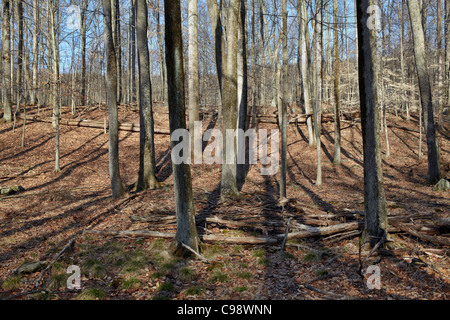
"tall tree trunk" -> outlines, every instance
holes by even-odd
[[[334,147],[333,164],[339,166],[341,165],[341,135],[340,106],[340,92],[339,88],[340,82],[340,68],[339,45],[339,27],[338,14],[339,16],[338,7],[338,0],[333,0],[333,22],[334,26],[333,30],[334,52],[334,101],[335,105],[334,112],[335,128],[334,143]],[[346,53],[348,54],[348,48]]]
[[[281,0],[281,28],[282,56],[281,99],[281,115],[280,113],[281,135],[282,140],[281,147],[280,189],[280,199],[282,200],[287,197],[286,187],[287,159],[287,94],[288,72],[288,33],[287,21],[288,17],[287,6],[287,0]]]
[[[236,111],[237,105],[237,51],[238,47],[237,36],[238,28],[230,28],[227,37],[227,63],[226,76],[224,77],[222,102],[223,110],[223,158],[221,182],[221,195],[234,195],[238,194],[236,170],[237,161],[236,146],[236,139],[235,135],[237,126],[237,115]],[[228,11],[228,19],[227,23],[231,26],[238,26],[239,8],[240,0],[230,0]]]
[[[33,24],[32,47],[32,53],[33,57],[32,68],[32,78],[31,103],[33,105],[38,103],[37,98],[38,74],[37,75],[38,67],[38,63],[39,51],[38,53],[39,45],[39,27],[40,23],[39,12],[39,0],[33,0]]]
[[[2,51],[3,57],[2,61],[4,80],[3,78],[3,83],[5,87],[5,97],[3,107],[4,110],[3,119],[6,122],[12,122],[11,93],[11,33],[10,10],[10,0],[3,0],[2,41]]]
[[[87,96],[86,98],[87,93],[86,86],[86,51],[87,29],[87,14],[88,0],[83,0],[81,9],[80,13],[81,19],[80,23],[81,43],[81,105],[86,107],[87,101]]]
[[[443,127],[443,108],[442,89],[443,75],[445,68],[443,65],[442,52],[442,0],[437,0],[437,11],[436,13],[437,17],[436,22],[436,39],[437,45],[436,43],[437,57],[437,76],[438,80],[437,87],[437,102],[436,109],[438,121],[437,122],[437,127],[438,131],[441,131]]]
[[[183,57],[183,45],[182,40],[180,2],[177,0],[164,0],[165,16],[165,29],[166,57],[168,88],[168,96],[170,129],[171,133],[179,129],[186,129],[185,106],[184,74]],[[177,164],[172,162],[174,185],[177,228],[175,239],[175,252],[179,254],[183,254],[187,252],[182,245],[187,245],[198,253],[199,247],[199,239],[196,228],[195,217],[195,210],[193,202],[191,174],[190,169],[190,165],[185,163]],[[179,142],[171,141],[172,151]]]
[[[316,185],[322,185],[322,171],[321,148],[321,141],[320,137],[321,133],[321,126],[322,92],[322,62],[323,64],[322,53],[323,43],[322,39],[323,35],[322,28],[322,0],[318,0],[316,3],[316,10],[315,33],[315,45],[316,43],[315,52],[315,73],[316,85],[314,109],[314,128],[316,148],[317,160],[317,166]]]
[[[419,83],[420,92],[425,131],[426,135],[428,154],[428,182],[433,184],[440,180],[440,174],[439,155],[436,137],[434,118],[433,101],[432,96],[430,79],[426,57],[425,48],[424,32],[422,26],[420,12],[418,4],[416,0],[408,0],[408,6],[412,29],[414,45],[414,51],[416,66],[416,70]]]
[[[138,55],[139,79],[139,99],[140,129],[140,157],[138,177],[137,190],[152,189],[159,187],[159,184],[155,176],[155,170],[156,166],[155,161],[154,134],[154,123],[152,107],[152,93],[150,71],[149,65],[150,61],[148,45],[147,31],[148,27],[148,13],[147,0],[136,0],[136,11],[137,21],[136,28]]]
[[[56,34],[56,26],[57,6],[53,0],[48,0],[49,18],[50,22],[49,29],[50,36],[51,66],[52,74],[51,79],[52,93],[51,95],[52,99],[51,103],[53,107],[53,118],[55,130],[55,166],[54,171],[59,173],[60,169],[60,135],[59,120],[60,116],[59,99],[59,93],[58,89],[59,83],[59,67],[58,46],[58,42]]]
[[[387,215],[381,162],[380,139],[380,128],[378,104],[377,75],[377,55],[376,32],[375,28],[369,29],[367,24],[369,17],[368,9],[370,5],[376,5],[375,0],[360,0],[357,6],[358,53],[360,103],[363,140],[364,160],[364,179],[365,211],[366,215],[365,224],[365,235],[369,239],[362,238],[364,242],[369,242],[371,247],[375,246],[387,231]]]
[[[445,0],[445,45],[446,43],[445,56],[446,69],[445,73],[446,85],[445,84],[446,90],[446,106],[450,106],[450,0]]]
[[[103,5],[104,25],[104,29],[105,45],[107,61],[107,74],[106,78],[108,111],[109,123],[109,171],[112,190],[112,196],[116,199],[124,196],[125,192],[122,183],[119,166],[119,151],[118,128],[117,94],[117,76],[115,51],[112,33],[112,25],[111,4],[111,0],[102,0]]]
[[[312,79],[309,75],[310,69],[310,60],[308,47],[309,45],[309,38],[307,30],[308,28],[307,22],[308,22],[307,14],[306,5],[304,1],[299,1],[299,10],[301,25],[300,29],[301,39],[301,62],[302,78],[304,90],[305,106],[305,112],[307,116],[307,127],[309,143],[310,147],[314,145],[314,135],[313,131],[312,118],[311,116],[313,107],[312,106]]]
[[[194,125],[196,121],[199,121],[199,80],[198,57],[198,9],[197,0],[189,0],[188,15],[189,35],[188,44],[189,46],[188,50],[189,54],[188,65],[189,74],[188,72],[189,108],[189,127],[191,151],[191,163],[196,163],[203,150],[196,150],[195,146],[198,146],[198,141],[194,141],[195,134]]]
[[[129,57],[130,61],[129,72],[129,89],[130,103],[136,101],[136,69],[135,71],[136,65],[136,8],[136,0],[130,0],[130,22],[129,26],[130,30],[130,39]]]
[[[238,93],[237,114],[238,112],[237,126],[240,132],[245,132],[247,128],[246,128],[248,108],[248,90],[247,67],[247,45],[246,12],[246,0],[240,0],[240,15],[238,33],[238,38],[237,77],[237,86]],[[245,139],[237,139],[237,157],[245,160],[248,146]],[[244,163],[238,163],[236,168],[237,172],[237,181],[240,187],[245,183],[246,165],[244,160]]]
[[[122,101],[122,68],[121,39],[120,16],[120,0],[112,0],[115,2],[112,3],[114,10],[112,10],[113,14],[112,15],[114,22],[113,26],[114,42],[116,55],[117,77],[118,81],[117,82],[117,102],[119,105]]]
[[[223,116],[223,105],[224,77],[226,70],[227,70],[226,65],[225,49],[225,45],[222,26],[221,11],[221,7],[218,5],[216,0],[206,0],[211,26],[212,34],[214,38],[215,57],[216,65],[216,71],[218,80],[220,100],[221,102],[219,108],[219,126],[221,126],[220,120]]]

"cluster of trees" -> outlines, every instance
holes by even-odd
[[[334,165],[340,165],[340,118],[343,110],[360,107],[364,142],[364,167],[367,222],[366,227],[372,246],[384,236],[387,223],[381,164],[381,130],[386,127],[386,113],[404,114],[408,120],[412,111],[417,111],[426,135],[429,183],[436,183],[440,178],[438,134],[442,128],[445,105],[450,105],[450,51],[449,40],[450,4],[448,0],[431,2],[423,0],[317,0],[313,1],[291,0],[268,1],[264,0],[185,0],[127,0],[77,1],[53,0],[38,1],[2,0],[2,86],[1,95],[5,121],[12,121],[21,104],[52,105],[56,139],[55,171],[59,170],[59,112],[61,105],[71,105],[74,114],[77,107],[106,102],[109,120],[110,173],[113,197],[117,198],[125,194],[120,177],[118,158],[118,135],[117,104],[138,102],[140,121],[140,152],[138,190],[160,187],[155,175],[154,132],[152,105],[155,100],[163,101],[169,108],[171,131],[189,126],[193,134],[193,123],[199,120],[200,106],[218,106],[221,130],[247,129],[249,109],[276,107],[281,134],[280,203],[286,198],[287,138],[288,116],[299,106],[307,117],[307,140],[317,151],[317,186],[323,183],[321,168],[321,115],[324,110],[333,109],[335,116]],[[173,170],[179,243],[198,251],[198,237],[195,230],[190,171],[189,164],[173,164]],[[236,164],[237,153],[246,149],[234,146],[236,152],[226,152],[230,145],[224,142],[223,155],[232,154],[233,159],[223,159],[221,185],[222,195],[236,195],[245,178],[245,167]],[[386,132],[386,153],[389,157],[388,136]],[[189,113],[186,124],[186,97]],[[73,4],[78,10],[67,11]],[[74,28],[73,12],[77,13]],[[172,149],[178,142],[172,140]]]

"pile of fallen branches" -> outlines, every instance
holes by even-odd
[[[210,211],[196,215],[196,222],[200,239],[205,242],[217,242],[234,244],[277,245],[296,245],[294,240],[309,238],[320,238],[329,244],[360,235],[364,226],[364,212],[345,208],[338,212],[327,212],[320,208],[299,203],[294,201],[284,208],[275,203],[262,202],[252,212],[213,214]],[[174,214],[153,212],[149,213],[128,215],[132,223],[129,230],[91,230],[87,232],[122,237],[150,237],[171,239],[175,237],[176,225],[176,218]],[[434,219],[429,215],[422,216],[413,223],[409,222],[410,216],[389,216],[389,233],[405,233],[416,238],[442,246],[450,246],[450,239],[446,233],[450,223],[449,219]]]

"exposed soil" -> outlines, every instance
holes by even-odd
[[[157,134],[155,138],[158,180],[164,183],[164,188],[140,192],[110,211],[111,206],[122,200],[112,200],[108,172],[108,135],[101,129],[67,126],[61,126],[61,172],[54,173],[54,129],[50,123],[30,121],[26,125],[25,146],[21,148],[22,120],[18,120],[15,130],[11,124],[0,124],[0,187],[20,185],[26,190],[15,195],[0,197],[0,296],[4,298],[16,295],[14,299],[115,299],[276,299],[300,300],[345,298],[354,299],[449,299],[449,247],[438,245],[396,230],[390,234],[386,254],[374,254],[360,265],[359,232],[289,241],[284,252],[280,252],[280,245],[262,245],[215,243],[203,243],[201,254],[209,260],[204,261],[194,256],[188,259],[178,259],[170,255],[170,239],[159,239],[141,236],[118,236],[87,232],[78,235],[72,248],[64,253],[44,276],[36,294],[33,290],[41,271],[17,277],[13,272],[26,261],[52,261],[74,235],[84,230],[151,230],[174,233],[174,198],[169,149],[170,135]],[[252,219],[257,222],[276,221],[285,223],[290,218],[301,224],[323,226],[350,221],[363,221],[363,155],[360,123],[343,122],[342,139],[342,166],[337,168],[332,165],[334,123],[323,123],[323,186],[315,186],[316,164],[316,149],[308,146],[305,124],[290,125],[288,132],[288,196],[291,201],[285,211],[278,204],[278,175],[262,177],[260,163],[251,167],[239,198],[223,199],[219,197],[220,165],[192,165],[193,188],[196,213],[199,217],[215,217],[236,221]],[[419,134],[418,118],[413,117],[410,122],[390,114],[388,119],[390,150],[390,157],[386,156],[385,136],[382,136],[384,182],[389,215],[421,230],[440,218],[448,218],[450,211],[450,193],[434,191],[426,182],[427,167],[425,136],[423,141],[424,155],[420,161],[418,156]],[[124,186],[128,187],[137,181],[139,160],[139,132],[120,131],[120,168]],[[283,227],[234,228],[208,222],[198,226],[203,233],[233,236],[268,236],[285,232]],[[69,108],[64,108],[62,118],[104,121],[104,108],[79,108],[76,115],[72,116]],[[65,272],[69,265],[80,265],[83,293],[66,289]],[[441,161],[444,171],[450,162],[450,126],[446,121],[441,140]],[[379,266],[381,273],[381,290],[368,289],[364,272],[369,265]],[[137,106],[119,106],[119,122],[138,122]],[[155,127],[167,130],[168,115],[163,107],[155,106]],[[135,218],[168,218],[166,223],[143,221]],[[218,125],[209,115],[204,118],[204,128]],[[51,109],[40,109],[40,117],[50,117]],[[449,231],[432,229],[441,237],[449,237]],[[261,128],[276,128],[275,124],[261,124]],[[90,296],[86,293],[91,288],[99,288]]]

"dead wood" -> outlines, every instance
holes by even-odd
[[[422,233],[413,229],[413,227],[407,225],[407,224],[399,222],[395,220],[391,219],[390,221],[389,219],[389,224],[393,225],[402,231],[421,239],[424,240],[437,244],[443,245],[446,246],[450,246],[450,239],[445,237],[439,236],[433,236],[425,234]]]

